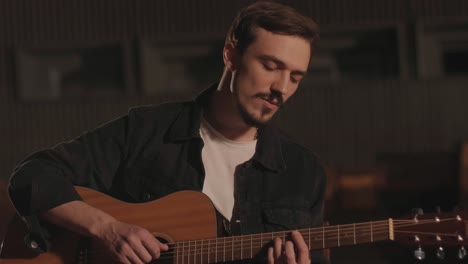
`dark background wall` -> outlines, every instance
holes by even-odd
[[[327,166],[336,172],[372,171],[383,166],[387,167],[385,179],[391,191],[423,193],[428,190],[437,193],[442,185],[444,193],[439,197],[443,204],[449,206],[458,201],[457,146],[468,137],[466,76],[426,76],[422,79],[415,64],[420,60],[412,34],[417,22],[468,20],[468,2],[463,0],[298,0],[285,1],[315,19],[325,31],[336,28],[365,28],[392,25],[403,25],[403,39],[410,43],[406,52],[399,50],[399,54],[411,58],[401,63],[398,75],[382,78],[343,79],[332,82],[315,82],[313,73],[306,79],[293,101],[275,120],[287,131],[316,152]],[[221,55],[223,37],[236,11],[252,1],[186,0],[138,0],[94,0],[72,1],[46,0],[37,1],[17,0],[0,0],[0,179],[7,179],[15,165],[31,152],[77,136],[83,131],[125,113],[129,106],[161,102],[169,99],[190,98],[203,87],[187,87],[187,91],[149,96],[143,93],[138,75],[123,94],[71,98],[48,101],[26,101],[18,96],[18,79],[23,78],[18,71],[17,55],[19,50],[85,46],[116,42],[132,43],[141,39],[156,41],[161,39],[180,40],[187,43],[201,39],[209,39],[221,44],[217,46]],[[215,75],[210,81],[217,81]],[[423,174],[420,168],[426,168]]]
[[[222,39],[235,12],[250,1],[103,1],[16,1],[2,0],[0,6],[0,115],[3,124],[0,130],[1,149],[0,154],[0,176],[7,177],[15,163],[34,149],[49,146],[55,142],[75,136],[85,129],[93,127],[110,118],[125,112],[129,105],[158,102],[168,98],[149,97],[139,93],[128,95],[47,102],[22,102],[17,95],[19,74],[15,68],[15,55],[18,50],[31,48],[68,47],[138,39],[179,38],[186,35],[189,40],[195,36],[214,36],[216,40]],[[445,151],[450,149],[468,133],[468,123],[464,122],[466,90],[462,85],[464,80],[441,78],[426,80],[414,80],[409,77],[395,80],[349,81],[328,84],[312,83],[303,85],[300,103],[287,112],[288,129],[316,151],[329,164],[342,168],[372,167],[377,153],[405,151]],[[466,2],[453,0],[403,1],[339,1],[291,1],[292,5],[317,20],[323,28],[346,26],[386,25],[390,23],[409,23],[418,19],[425,21],[467,17],[468,9]],[[201,87],[191,87],[187,93],[173,96],[187,98],[199,91]]]

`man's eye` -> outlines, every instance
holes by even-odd
[[[266,70],[271,71],[275,70],[274,69],[274,68],[267,65],[268,64],[263,64],[263,66]]]
[[[300,82],[301,78],[299,76],[291,75],[290,77],[290,81],[295,84]]]

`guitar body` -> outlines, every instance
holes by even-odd
[[[183,191],[174,193],[163,198],[152,202],[137,204],[126,203],[89,189],[81,187],[76,188],[85,202],[111,215],[119,221],[140,226],[148,230],[157,237],[172,243],[180,241],[215,238],[217,233],[216,214],[212,204],[208,197],[198,192],[192,191]],[[3,249],[0,253],[0,264],[35,263],[53,264],[76,263],[109,263],[108,257],[102,254],[95,254],[95,252],[104,252],[99,246],[84,238],[63,230],[54,235],[48,252],[39,255],[25,245],[24,238],[28,233],[26,225],[18,216],[9,225],[4,243]]]

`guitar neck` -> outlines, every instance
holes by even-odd
[[[344,246],[375,242],[389,240],[393,240],[393,223],[392,219],[388,219],[389,220],[374,221],[324,227],[316,228],[312,228],[301,230],[300,231],[310,249],[313,250]]]
[[[276,232],[217,238],[210,239],[178,242],[174,245],[176,260],[193,260],[196,262],[204,263],[232,261],[236,260],[253,258],[256,255],[269,243],[276,237],[282,238],[284,241],[289,239],[290,231]],[[315,250],[327,248],[361,244],[387,240],[393,240],[393,222],[391,218],[387,220],[341,225],[319,227],[302,229],[298,230],[302,235],[310,250]]]

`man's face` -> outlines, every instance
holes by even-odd
[[[253,126],[259,126],[268,122],[282,105],[295,93],[302,78],[307,70],[311,51],[309,42],[300,37],[275,34],[258,27],[255,31],[256,37],[254,42],[250,44],[243,54],[239,57],[239,61],[233,84],[233,88],[239,112],[246,123]]]

